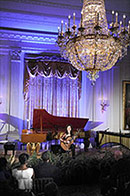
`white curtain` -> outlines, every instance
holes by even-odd
[[[28,118],[31,125],[32,124],[33,116],[33,109],[35,108],[44,109],[51,114],[58,116],[74,117],[78,117],[79,115],[79,82],[78,78],[76,79],[71,79],[68,77],[66,77],[62,79],[60,79],[56,77],[51,77],[47,78],[39,75],[35,77],[30,77],[29,82],[28,90],[25,102],[24,109],[24,115],[25,123]],[[25,129],[26,127],[28,125],[25,125]]]

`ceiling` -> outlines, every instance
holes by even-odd
[[[67,21],[67,16],[72,15],[74,11],[76,14],[76,22],[78,25],[80,18],[80,14],[82,6],[81,0],[44,0],[2,0],[0,4],[1,10],[0,15],[1,19],[1,23],[0,25],[3,27],[8,27],[24,29],[28,29],[44,31],[51,32],[57,32],[57,28],[60,24],[61,20]],[[121,19],[123,14],[127,14],[127,20],[130,20],[130,0],[105,0],[106,9],[107,13],[107,18],[110,22],[111,18],[111,11],[114,10],[119,12],[119,18]]]

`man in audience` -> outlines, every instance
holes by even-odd
[[[55,181],[58,185],[60,181],[59,180],[59,175],[60,173],[58,168],[50,163],[49,158],[48,152],[46,151],[47,152],[43,152],[41,157],[43,162],[38,164],[38,165],[34,167],[34,171],[36,179],[37,178],[45,178],[43,177],[51,178],[49,177],[53,178],[54,182]]]

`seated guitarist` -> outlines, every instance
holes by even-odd
[[[67,125],[66,128],[66,132],[62,135],[60,139],[61,143],[61,148],[62,146],[63,152],[65,152],[71,150],[72,152],[72,157],[75,157],[75,145],[73,144],[74,140],[73,138],[72,140],[73,135],[72,130],[73,132],[73,129],[71,125]]]

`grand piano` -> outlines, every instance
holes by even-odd
[[[21,137],[21,141],[22,143],[35,142],[33,143],[41,142],[39,143],[45,142],[47,138],[47,134],[50,132],[55,135],[65,131],[66,129],[66,125],[71,124],[75,132],[76,129],[83,129],[88,121],[88,119],[82,118],[65,117],[55,116],[50,114],[44,109],[34,109],[33,114],[33,127],[32,131],[28,130],[23,130]]]

